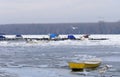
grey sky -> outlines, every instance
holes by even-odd
[[[120,20],[120,9],[119,11],[120,5],[120,0],[0,0],[0,24],[17,23],[53,23],[70,22],[95,22],[100,20],[111,21],[116,21]]]

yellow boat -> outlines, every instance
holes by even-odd
[[[97,61],[89,60],[91,61],[78,62],[69,62],[69,66],[73,71],[76,70],[77,71],[82,70],[86,68],[94,68],[98,67],[101,63],[101,61]]]

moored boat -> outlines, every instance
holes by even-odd
[[[91,60],[80,62],[69,62],[69,68],[73,70],[71,71],[78,71],[82,70],[86,68],[95,68],[99,66],[100,66],[101,62],[100,58],[99,60],[95,59],[97,60],[92,60],[91,58]]]

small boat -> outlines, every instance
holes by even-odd
[[[92,60],[91,58],[91,60],[80,62],[69,62],[69,68],[73,70],[71,71],[78,71],[82,70],[86,68],[95,68],[99,66],[100,66],[101,62],[100,58],[99,60],[95,59],[97,60]]]

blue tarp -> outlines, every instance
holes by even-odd
[[[56,38],[58,35],[59,34],[50,34],[50,38]]]
[[[0,35],[0,39],[5,39],[5,36]]]
[[[75,35],[68,35],[68,39],[77,39],[73,36]]]
[[[16,37],[22,37],[22,35],[16,35]]]

